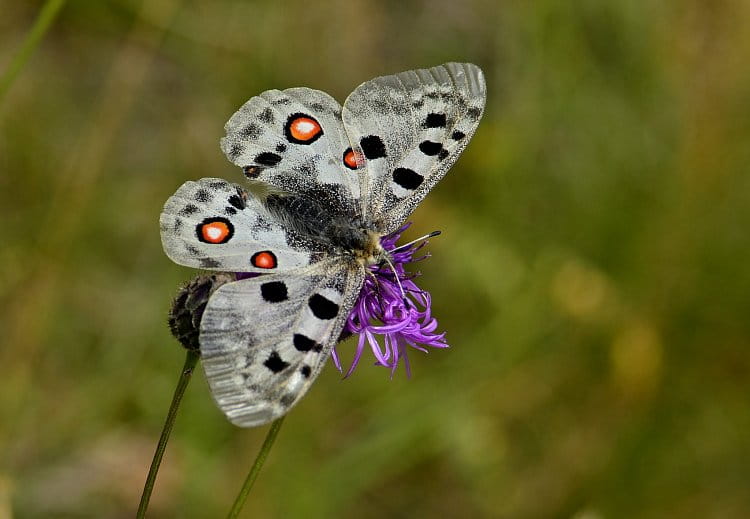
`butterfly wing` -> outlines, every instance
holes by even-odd
[[[243,426],[262,425],[284,414],[303,396],[324,365],[359,294],[365,273],[364,268],[317,249],[291,221],[284,221],[264,203],[231,184],[216,178],[185,183],[165,206],[161,217],[162,241],[169,257],[185,266],[269,274],[224,285],[211,296],[201,321],[200,342],[205,372],[216,402],[233,423]],[[247,178],[262,183],[269,191],[299,196],[288,197],[295,210],[283,214],[312,214],[315,205],[345,222],[372,221],[380,232],[388,233],[396,229],[452,165],[475,130],[484,107],[485,87],[481,71],[472,64],[452,64],[377,78],[356,88],[342,108],[328,94],[305,88],[268,91],[250,100],[229,120],[221,147],[230,160],[243,168]],[[268,273],[268,264],[279,273]]]
[[[359,86],[345,101],[342,115],[345,128],[356,153],[365,158],[361,203],[364,211],[374,222],[377,229],[386,234],[396,230],[458,158],[476,129],[484,109],[486,94],[484,75],[476,65],[465,63],[448,63],[434,68],[409,71],[394,75],[376,78]]]
[[[208,303],[201,322],[200,339],[203,366],[214,398],[221,409],[234,424],[247,427],[265,424],[286,413],[306,392],[322,368],[341,333],[347,317],[357,298],[364,276],[364,269],[350,268],[340,262],[326,261],[292,273],[267,275],[234,282],[223,286],[213,294]]]
[[[322,255],[316,254],[314,245],[301,235],[284,227],[271,215],[257,198],[240,187],[221,179],[207,178],[184,183],[166,203],[160,218],[161,237],[165,252],[175,262],[182,265],[213,270],[266,273],[303,267],[315,262]]]
[[[326,93],[308,88],[292,88],[283,91],[270,90],[250,99],[230,118],[225,127],[226,135],[221,141],[221,148],[231,162],[243,168],[246,176],[282,192],[305,196],[318,202],[333,214],[356,218],[361,215],[359,202],[360,188],[358,176],[346,164],[344,159],[350,146],[341,118],[341,105]]]

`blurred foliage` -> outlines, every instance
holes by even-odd
[[[328,91],[341,101],[357,84],[374,76],[456,60],[476,62],[486,71],[489,95],[486,115],[471,145],[451,172],[413,215],[412,236],[440,228],[445,234],[431,242],[432,259],[419,266],[452,349],[413,357],[413,379],[364,364],[346,381],[329,366],[304,401],[290,414],[244,512],[247,517],[300,517],[725,518],[750,516],[750,354],[750,239],[750,30],[750,3],[743,0],[652,2],[646,0],[369,2],[120,0],[103,2],[69,2],[0,105],[0,213],[5,236],[0,247],[0,342],[0,518],[132,517],[184,355],[164,322],[172,295],[195,272],[173,265],[161,251],[157,221],[163,201],[185,180],[211,176],[242,180],[217,147],[224,122],[244,100],[266,89],[306,85]],[[200,373],[188,390],[152,500],[152,517],[216,517],[227,512],[266,431],[236,429],[216,410]],[[43,2],[0,0],[0,71],[9,66]]]

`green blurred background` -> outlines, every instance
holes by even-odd
[[[273,517],[734,518],[750,517],[750,239],[750,3],[743,0],[656,2],[645,0],[371,2],[121,0],[67,3],[0,104],[0,211],[5,237],[0,245],[0,518],[132,517],[184,355],[164,324],[171,297],[195,272],[171,263],[161,250],[157,220],[163,203],[184,181],[212,175],[240,182],[242,173],[225,159],[218,146],[225,121],[246,99],[266,89],[305,86],[326,90],[342,101],[357,84],[376,76],[453,60],[477,62],[485,71],[489,93],[485,118],[460,161],[414,214],[410,237],[439,228],[445,233],[430,244],[433,259],[418,265],[452,349],[412,356],[413,378],[364,363],[345,381],[330,365],[286,422],[245,510],[245,517]],[[151,517],[215,518],[226,513],[267,430],[234,428],[214,406],[201,373],[197,372],[184,400],[153,498]],[[0,71],[7,69],[42,6],[42,2],[0,0]],[[340,348],[347,359],[353,344]]]

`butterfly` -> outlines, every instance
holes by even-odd
[[[159,220],[164,252],[177,264],[211,270],[261,274],[223,285],[210,296],[201,320],[199,340],[204,372],[217,405],[236,426],[263,425],[285,414],[306,393],[329,357],[356,302],[369,267],[389,261],[380,239],[397,230],[456,160],[475,131],[484,110],[486,89],[483,73],[475,64],[449,63],[439,66],[375,78],[356,87],[342,106],[325,92],[308,88],[272,89],[250,99],[227,121],[221,147],[228,159],[242,169],[252,191],[215,177],[186,182],[167,201]]]

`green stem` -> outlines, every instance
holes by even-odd
[[[272,423],[260,451],[257,456],[253,465],[250,470],[242,487],[234,502],[232,508],[227,516],[228,519],[232,519],[237,517],[242,509],[249,493],[266,459],[275,440],[284,419],[284,415]]]
[[[26,36],[19,51],[13,58],[8,67],[0,78],[0,102],[1,104],[7,92],[18,75],[52,24],[60,10],[64,4],[66,0],[47,0],[38,15],[31,29]]]
[[[188,350],[183,368],[174,393],[173,397],[149,471],[144,487],[136,517],[139,519],[144,519],[146,513],[157,475],[176,416],[180,403],[200,355],[198,351],[192,350]]]

